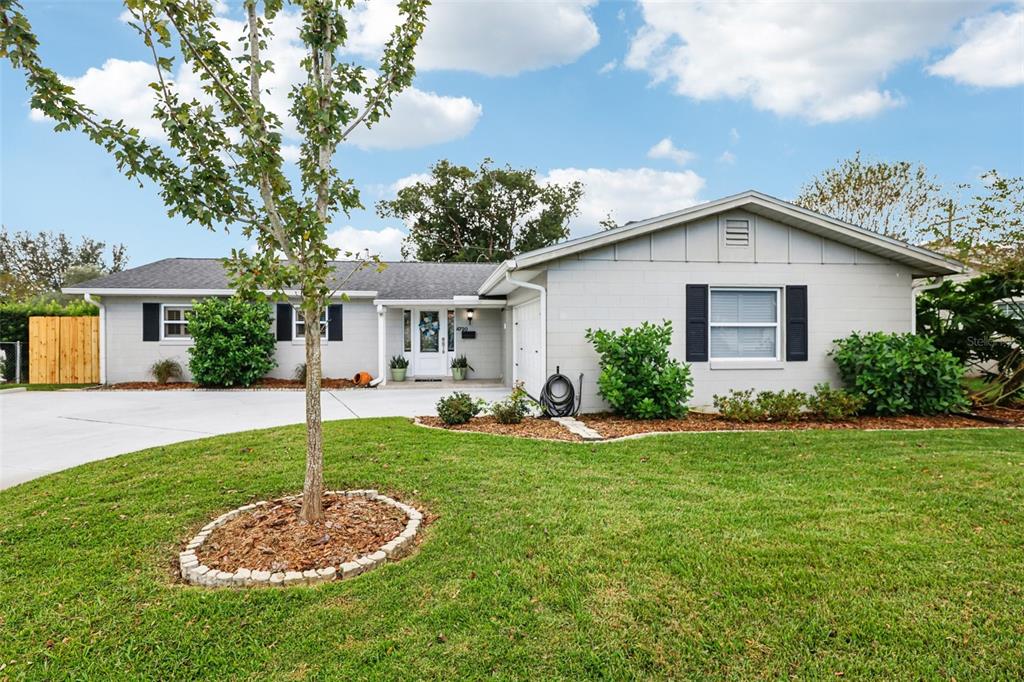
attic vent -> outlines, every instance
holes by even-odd
[[[750,244],[750,227],[749,220],[739,219],[727,219],[725,226],[725,245],[736,247],[748,247]]]

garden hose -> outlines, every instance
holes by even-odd
[[[583,374],[579,374],[579,391],[575,390],[569,378],[560,372],[560,367],[556,367],[556,373],[548,377],[542,389],[538,402],[542,408],[545,416],[550,417],[562,417],[573,416],[579,412],[582,396],[582,384]]]

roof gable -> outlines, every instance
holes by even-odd
[[[734,211],[743,211],[772,220],[882,258],[902,263],[912,268],[916,274],[926,276],[954,274],[964,271],[964,266],[948,257],[800,207],[756,191],[746,192],[690,207],[683,210],[628,224],[622,227],[589,235],[551,246],[521,254],[495,271],[481,287],[480,294],[490,293],[502,280],[505,272],[538,267],[557,259],[614,246],[622,242]]]

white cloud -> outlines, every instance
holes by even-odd
[[[574,237],[600,230],[599,222],[610,215],[619,225],[631,220],[639,220],[678,210],[699,202],[698,196],[705,183],[704,179],[692,171],[660,171],[649,168],[619,169],[590,168],[586,169],[564,168],[550,170],[541,180],[547,182],[566,183],[576,180],[583,182],[585,193],[580,205],[580,214],[570,225]]]
[[[1011,13],[996,11],[989,14],[967,20],[960,31],[958,47],[951,53],[927,69],[933,75],[948,77],[962,84],[985,87],[1008,87],[1024,84],[1024,5],[1020,5]]]
[[[504,76],[572,63],[599,43],[599,32],[589,12],[597,0],[574,0],[519,2],[497,0],[468,2],[440,0],[427,10],[427,23],[422,40],[417,49],[416,64],[419,70],[455,70],[470,71],[492,76]],[[354,10],[350,21],[351,39],[349,50],[367,57],[376,57],[398,19],[395,0],[374,0]]]
[[[667,159],[681,166],[685,166],[696,158],[696,154],[687,150],[676,147],[670,137],[665,137],[649,149],[647,153],[647,157],[653,159]]]
[[[736,160],[736,156],[730,150],[726,150],[721,153],[717,159],[719,163],[730,165],[734,164]]]
[[[400,247],[407,233],[397,228],[387,227],[378,230],[362,229],[348,225],[328,233],[328,244],[347,252],[358,254],[368,252],[372,255],[378,255],[384,260],[401,260]]]
[[[398,149],[439,144],[463,137],[473,129],[482,114],[482,107],[468,98],[447,96],[410,87],[395,98],[391,116],[369,130],[361,128],[352,134],[351,143],[365,149]],[[130,126],[137,127],[144,136],[158,142],[165,142],[165,134],[151,115],[157,96],[148,85],[157,79],[155,68],[149,62],[109,59],[99,68],[90,68],[81,77],[63,79],[75,87],[78,98],[104,118],[122,119]],[[305,53],[299,38],[300,19],[296,12],[280,12],[271,24],[274,34],[264,53],[264,58],[275,63],[274,71],[264,75],[265,105],[284,121],[285,159],[291,161],[297,159],[297,127],[288,114],[290,103],[288,95],[293,84],[306,78],[300,63]],[[209,103],[209,96],[202,92],[202,84],[197,74],[181,65],[174,75],[174,81],[185,101],[194,98]],[[219,38],[234,46],[244,29],[243,22],[219,16]],[[34,120],[43,120],[42,113],[33,111],[31,115]]]
[[[740,139],[740,134],[736,128],[731,128],[729,133],[730,141],[734,145],[738,143]]]
[[[900,94],[881,87],[888,73],[903,62],[925,55],[929,48],[943,44],[958,21],[978,6],[959,2],[928,3],[900,2],[756,3],[737,0],[688,3],[663,3],[641,0],[644,24],[632,39],[625,65],[649,73],[654,83],[670,83],[677,94],[700,100],[749,99],[756,108],[788,116],[799,116],[818,123],[871,116],[904,102]]]
[[[618,61],[616,59],[612,59],[600,67],[597,73],[600,75],[605,75],[612,72],[616,69],[618,65]]]

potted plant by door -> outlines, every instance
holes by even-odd
[[[464,354],[456,357],[451,361],[451,365],[453,380],[457,381],[461,381],[466,378],[468,371],[473,370],[473,368],[468,364],[468,359]]]
[[[403,355],[397,355],[392,357],[389,364],[391,379],[397,382],[401,382],[405,381],[408,364],[408,360]]]

